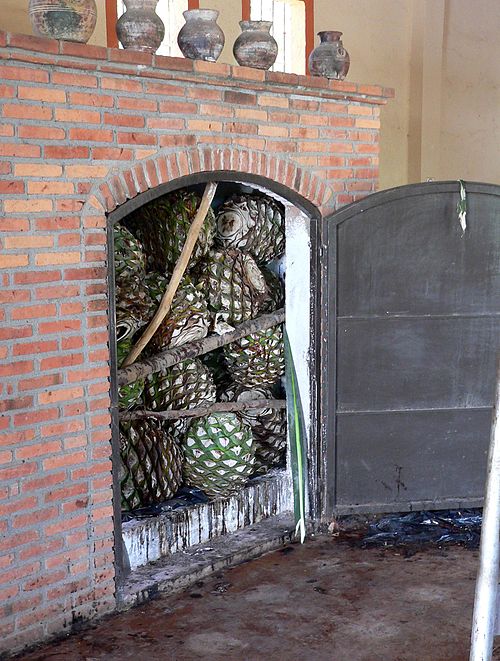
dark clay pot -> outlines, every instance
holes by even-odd
[[[55,39],[86,43],[90,38],[96,25],[97,15],[95,0],[29,0],[29,17],[35,35]]]
[[[153,53],[158,49],[162,42],[165,34],[165,28],[163,22],[155,12],[158,0],[124,0],[126,11],[118,20],[116,26],[117,37],[125,49],[130,49]]]
[[[272,21],[240,21],[239,24],[243,33],[239,35],[234,44],[233,49],[233,53],[236,60],[240,65],[267,70],[273,65],[277,57],[278,51],[278,45],[276,41],[270,33],[272,25]]]
[[[183,13],[186,23],[181,29],[178,35],[178,45],[185,58],[216,62],[220,55],[224,46],[225,40],[224,34],[221,28],[216,23],[219,14],[218,10],[204,9],[185,10]]]
[[[341,41],[342,32],[334,31],[322,31],[317,34],[320,38],[321,42],[311,53],[309,57],[309,70],[312,75],[325,77],[331,79],[343,80],[346,76],[348,72],[350,64],[350,58]]]

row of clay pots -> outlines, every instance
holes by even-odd
[[[97,19],[96,0],[29,0],[29,14],[35,34],[46,37],[86,43],[93,32]],[[118,20],[116,28],[122,47],[154,53],[163,41],[165,31],[163,23],[155,11],[158,0],[124,0],[126,11]],[[184,57],[216,62],[222,51],[225,41],[224,33],[217,24],[218,10],[198,9],[183,12],[186,23],[178,34],[178,44]],[[278,45],[270,33],[271,21],[240,21],[242,31],[232,48],[237,64],[262,69],[269,69],[275,61],[278,53]],[[324,31],[319,33],[321,44],[313,50],[309,57],[310,74],[343,80],[349,68],[349,56],[340,39],[342,32]]]
[[[182,12],[186,22],[179,32],[177,42],[182,53],[186,58],[216,62],[219,57],[225,44],[224,33],[217,23],[219,11],[208,9],[195,9]],[[127,10],[118,20],[116,28],[118,38],[124,48],[154,52],[159,48],[164,36],[164,25],[155,12],[156,0],[124,0]],[[278,44],[269,32],[273,22],[265,21],[240,21],[242,33],[234,43],[233,52],[238,64],[267,70],[275,62],[278,51]]]
[[[97,18],[96,0],[29,0],[29,15],[35,34],[51,38],[86,43],[93,33]],[[165,30],[163,22],[155,12],[158,0],[123,0],[127,11],[118,19],[116,27],[117,35],[124,48],[144,51],[154,53],[163,41]],[[205,9],[183,11],[186,22],[178,36],[178,43],[182,53],[186,58],[213,61],[218,59],[225,43],[224,33],[216,23],[219,12],[215,10]],[[240,21],[242,33],[235,42],[233,51],[238,64],[265,69],[269,69],[277,58],[278,45],[270,33],[272,22],[260,21]]]

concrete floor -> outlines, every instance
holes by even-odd
[[[332,537],[318,537],[301,546],[294,544],[199,582],[182,594],[158,598],[147,604],[108,618],[62,641],[42,647],[19,658],[25,661],[122,661],[128,659],[139,661],[188,661],[202,659],[206,661],[283,661],[468,661],[471,614],[478,553],[459,547],[432,549],[409,553],[391,549],[362,549]],[[500,661],[500,645],[493,657]]]

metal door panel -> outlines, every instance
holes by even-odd
[[[442,411],[416,411],[381,413],[341,414],[338,419],[338,435],[342,440],[337,457],[338,466],[337,509],[344,512],[406,510],[411,502],[413,507],[451,507],[480,503],[484,490],[486,455],[488,447],[491,414],[489,410],[446,410]]]
[[[321,331],[322,372],[320,387],[320,482],[323,519],[342,512],[408,510],[418,507],[441,507],[477,505],[482,499],[494,386],[495,358],[500,338],[500,186],[467,183],[467,229],[462,232],[456,209],[459,198],[459,182],[431,182],[379,192],[326,218],[321,236],[328,253],[321,279],[324,316]]]
[[[339,319],[338,344],[338,412],[356,411],[492,407],[494,394],[491,387],[494,377],[495,364],[491,356],[492,347],[498,344],[498,317],[465,317],[443,318],[437,317],[393,318]]]
[[[500,309],[500,274],[498,266],[498,247],[500,239],[500,224],[497,209],[485,202],[484,196],[469,194],[468,228],[463,234],[455,209],[458,196],[430,190],[428,194],[412,195],[412,191],[398,199],[363,211],[360,219],[342,223],[339,227],[338,279],[339,316],[354,316],[400,314],[455,314],[488,313]],[[418,188],[412,185],[397,190]],[[358,204],[367,204],[370,197]]]

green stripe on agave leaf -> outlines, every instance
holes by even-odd
[[[303,544],[305,537],[305,498],[307,463],[305,423],[295,367],[289,339],[285,329],[284,339],[286,362],[287,390],[289,430],[291,449],[291,462],[294,502],[294,511],[296,527],[296,534],[300,534],[300,540]]]

